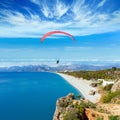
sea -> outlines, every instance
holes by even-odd
[[[70,93],[74,93],[76,96],[82,93],[79,92],[79,91],[72,86],[60,76],[58,74],[47,72],[1,72],[0,75],[0,120],[52,120],[53,118],[54,113],[56,105],[56,102],[58,98],[65,96]]]

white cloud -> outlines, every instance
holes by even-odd
[[[57,2],[54,9],[54,16],[58,17],[59,18],[62,16],[68,11],[69,7],[70,6],[65,5],[64,3],[59,1],[60,0],[57,0]]]
[[[74,35],[81,36],[94,34],[108,32],[120,30],[120,10],[115,11],[109,14],[105,13],[95,12],[89,8],[89,6],[84,4],[85,2],[85,0],[78,0],[70,5],[66,5],[63,1],[57,0],[54,5],[52,9],[50,9],[49,5],[46,0],[43,2],[41,4],[39,0],[30,0],[33,2],[38,5],[41,9],[46,19],[42,20],[38,14],[36,13],[33,14],[29,8],[25,7],[23,8],[29,13],[29,17],[24,14],[16,11],[8,10],[1,10],[0,12],[4,15],[0,17],[2,18],[0,21],[0,37],[5,37],[3,36],[10,37],[39,37],[46,32],[53,30],[64,30]],[[107,1],[103,0],[99,6],[101,5],[101,8],[105,3]],[[63,22],[62,21],[62,16],[65,15],[67,16],[63,19],[67,19]],[[57,20],[54,21],[49,21],[49,18],[53,18]],[[59,20],[62,22],[60,23],[55,21]],[[68,13],[68,11],[72,12],[70,13]],[[70,15],[71,16],[67,15],[70,14]],[[69,17],[69,21],[68,18],[69,16],[70,18]]]
[[[78,0],[74,2],[73,2],[71,6],[73,12],[77,14],[79,14],[81,10],[81,6],[83,10],[85,0]]]
[[[108,0],[101,0],[97,7],[98,8],[103,6],[107,1]]]
[[[4,25],[2,25],[0,27],[1,31],[0,32],[1,37],[7,36],[14,37],[14,36],[17,37],[17,36],[22,37],[28,36],[33,37],[31,36],[36,37],[34,36],[39,37],[40,37],[40,34],[42,34],[46,32],[50,31],[54,29],[59,29],[66,26],[70,24],[69,22],[67,23],[62,24],[48,21],[41,21],[41,20],[38,15],[33,15],[32,14],[31,19],[29,19],[23,15],[24,14],[18,12],[14,12],[14,15],[13,13],[9,11],[5,11],[6,16],[2,21],[2,22],[6,22],[12,25],[8,26],[5,27]]]
[[[43,14],[44,14],[45,17],[49,18],[53,18],[53,14],[49,7],[48,6],[47,2],[46,1],[46,0],[45,1],[41,3],[42,9],[41,9]]]
[[[40,0],[29,0],[32,2],[37,5],[40,5]]]
[[[66,4],[59,0],[56,0],[52,6],[52,8],[50,7],[48,2],[46,1],[48,0],[44,0],[44,1],[40,3],[40,1],[38,0],[30,0],[33,2],[38,5],[41,9],[42,12],[46,18],[55,18],[59,19],[61,17],[66,13],[69,8],[70,7],[66,5]]]

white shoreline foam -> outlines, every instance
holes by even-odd
[[[74,87],[81,92],[79,93],[82,93],[83,97],[88,100],[95,103],[99,101],[101,96],[101,95],[96,92],[96,94],[94,95],[89,95],[89,93],[91,90],[98,91],[98,89],[94,87],[91,87],[90,84],[92,81],[88,80],[90,81],[86,80],[82,79],[83,78],[78,78],[68,75],[60,73],[56,73],[65,79],[67,81]]]

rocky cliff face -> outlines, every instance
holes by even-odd
[[[112,87],[111,91],[114,92],[120,90],[120,80],[116,82]]]
[[[92,103],[87,100],[82,100],[84,99],[77,100],[75,99],[73,94],[68,94],[68,95],[57,100],[56,107],[56,109],[53,120],[92,120],[91,117],[92,115],[90,114],[94,113],[90,111],[92,110],[88,108],[95,108],[96,106],[96,104]],[[96,116],[93,117],[95,118],[99,116],[100,115],[96,115]],[[94,118],[93,120],[95,120]],[[87,108],[89,109],[86,109]]]
[[[63,115],[64,111],[68,108],[66,108],[70,102],[71,101],[74,99],[74,95],[72,94],[68,94],[68,96],[64,97],[61,98],[57,100],[56,105],[56,110],[55,111],[53,120],[63,120]]]
[[[68,95],[57,100],[56,105],[56,109],[54,115],[53,120],[98,120],[96,119],[103,120],[109,120],[109,118],[112,114],[112,117],[115,117],[117,115],[119,118],[115,119],[117,120],[120,120],[120,111],[119,113],[120,109],[120,105],[118,104],[100,104],[102,103],[96,104],[92,103],[86,100],[80,99],[81,100],[77,100],[75,99],[73,94],[68,94]]]
[[[68,96],[64,97],[61,98],[57,100],[56,107],[56,111],[55,111],[53,120],[73,120],[73,119],[77,120],[81,119],[79,120],[88,120],[85,114],[84,113],[84,107],[83,109],[82,107],[80,112],[79,109],[76,109],[78,102],[78,101],[74,99],[74,95],[72,94],[68,94]]]

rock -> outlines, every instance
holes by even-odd
[[[93,90],[92,89],[89,93],[89,95],[95,95],[95,91]]]
[[[73,109],[68,106],[71,100],[72,101],[74,98],[74,94],[71,93],[66,96],[58,99],[56,103],[56,109],[54,115],[53,120],[62,120],[63,116],[62,112],[63,114],[63,110],[64,112],[67,108],[69,111],[69,109]]]
[[[118,96],[114,97],[111,101],[111,103],[113,103],[120,104],[120,96]]]
[[[120,90],[120,80],[115,83],[114,84],[112,87],[111,91],[114,92]]]
[[[97,87],[97,83],[91,83],[90,86],[95,87]]]
[[[118,115],[120,114],[118,108],[120,108],[117,104],[110,104],[112,105],[108,104],[106,109],[105,105],[107,104],[99,104],[96,108],[95,105],[97,104],[93,104],[86,100],[78,100],[74,99],[74,95],[72,94],[70,94],[57,100],[55,113],[54,114],[53,120],[65,120],[63,119],[68,120],[95,120],[99,119],[104,120],[102,119],[106,120],[110,120],[108,119],[109,115],[110,115],[108,110],[111,110],[112,107],[114,111],[115,110],[117,110],[113,113],[114,112],[109,112],[114,115]],[[103,113],[99,112],[100,110],[104,111]],[[92,94],[93,93],[96,91],[92,90]],[[113,108],[113,106],[113,105],[117,106]],[[94,109],[95,108],[97,109]]]

